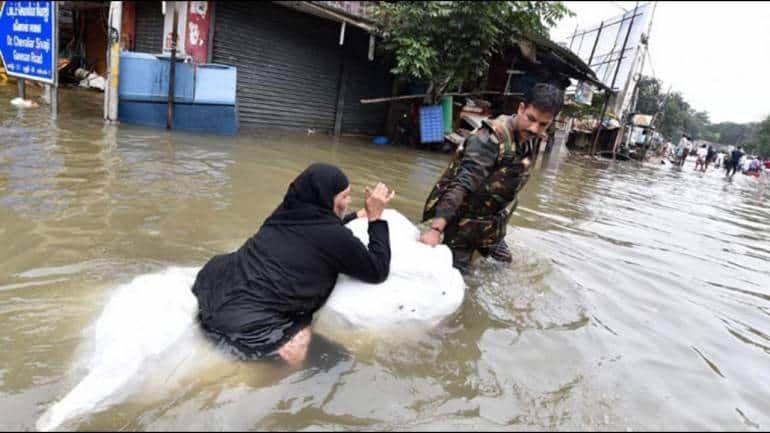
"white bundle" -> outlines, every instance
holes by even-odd
[[[386,326],[411,321],[434,324],[456,311],[463,301],[465,285],[461,275],[452,265],[452,255],[450,249],[444,245],[432,247],[418,241],[419,231],[406,217],[394,210],[386,209],[382,218],[388,222],[390,235],[391,257],[390,273],[386,281],[380,284],[369,284],[341,274],[331,295],[319,314],[332,313],[343,318],[352,326],[369,328]],[[350,222],[347,226],[364,244],[368,244],[367,220],[360,218]]]

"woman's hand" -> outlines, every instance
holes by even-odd
[[[387,187],[382,183],[378,183],[372,192],[369,188],[365,188],[365,209],[366,215],[369,221],[374,221],[380,219],[383,211],[389,202],[389,201],[393,199],[395,195],[395,191],[389,191]]]

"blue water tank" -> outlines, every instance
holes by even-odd
[[[138,53],[122,51],[120,57],[119,99],[133,101],[164,101],[168,99],[169,61],[169,56],[160,56],[144,53]],[[175,102],[193,102],[194,82],[193,69],[191,64],[177,60],[175,67],[175,75],[174,98]]]
[[[236,99],[237,68],[232,66],[215,64],[200,64],[197,68],[195,80],[194,102],[201,104],[235,105]]]
[[[196,69],[190,64],[178,60],[175,66],[174,106],[172,123],[173,129],[178,129],[225,134],[236,134],[240,125],[236,105],[236,85],[237,69],[233,66],[210,64],[198,65]],[[120,52],[120,68],[118,118],[124,122],[160,127],[165,127],[167,109],[170,57],[142,53]]]
[[[237,109],[234,105],[199,104],[180,103],[174,105],[172,124],[174,129],[234,135],[238,133],[239,125]],[[162,128],[166,126],[167,104],[160,102],[118,100],[119,119],[124,122]]]

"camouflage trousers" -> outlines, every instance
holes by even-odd
[[[512,261],[510,254],[504,240],[510,218],[519,202],[515,199],[511,204],[492,216],[476,218],[466,218],[462,217],[454,224],[449,225],[445,230],[444,242],[453,251],[453,265],[464,273],[470,264],[474,251],[478,251],[484,257],[490,256],[497,260],[508,263]]]
[[[453,266],[459,270],[463,274],[468,274],[473,256],[474,251],[478,251],[484,257],[491,257],[496,260],[506,263],[512,263],[512,257],[507,245],[504,240],[500,240],[499,243],[491,247],[481,248],[476,250],[472,249],[451,248],[453,259]]]

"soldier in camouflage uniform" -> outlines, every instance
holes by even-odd
[[[508,263],[513,261],[504,239],[509,219],[517,204],[517,194],[526,183],[530,166],[536,155],[536,140],[542,137],[563,104],[563,92],[553,85],[540,83],[535,85],[525,96],[525,101],[520,104],[515,115],[488,119],[459,146],[453,159],[429,195],[424,208],[423,221],[431,220],[429,229],[419,239],[429,245],[438,245],[443,233],[443,242],[451,248],[455,267],[465,273],[468,269],[474,252]]]

